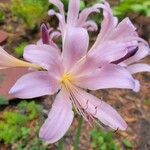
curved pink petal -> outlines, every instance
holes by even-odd
[[[100,42],[105,41],[110,34],[115,28],[118,22],[117,18],[113,16],[112,11],[108,3],[106,1],[104,4],[105,7],[103,9],[103,14],[104,18],[101,24],[101,29],[99,34],[97,38],[95,43],[94,44],[91,49],[93,49],[97,47],[100,43]]]
[[[150,50],[149,46],[146,45],[142,43],[140,43],[138,47],[139,47],[139,48],[135,55],[131,57],[125,61],[123,62],[129,65],[130,64],[137,62],[147,56],[150,55]]]
[[[61,33],[59,31],[55,31],[52,27],[48,29],[46,25],[43,23],[41,26],[41,39],[37,41],[37,45],[49,44],[51,46],[55,48],[53,49],[58,49],[59,53],[60,51],[60,50],[56,43],[55,44],[54,39],[57,39],[60,35],[61,37]]]
[[[126,40],[128,37],[132,37],[136,36],[134,37],[138,36],[136,30],[136,29],[132,23],[129,18],[126,18],[120,22],[117,26],[111,33],[108,37],[108,40],[111,40],[124,41],[124,40],[126,36]]]
[[[61,15],[64,16],[64,6],[62,2],[60,1],[62,0],[49,0],[49,2],[56,6],[58,8]]]
[[[38,65],[32,64],[18,59],[10,55],[1,47],[0,48],[0,69],[2,69],[14,67],[27,67],[40,68]]]
[[[115,41],[109,41],[107,42],[106,42],[102,44],[102,43],[94,49],[89,51],[88,54],[87,58],[88,57],[92,57],[96,60],[95,61],[99,67],[103,66],[104,64],[112,62],[119,59],[123,57],[127,54],[128,51],[126,47],[129,46],[125,43],[117,43],[117,45]]]
[[[59,87],[58,81],[52,77],[45,71],[37,71],[39,72],[30,73],[23,76],[19,79],[17,81],[14,86],[10,89],[9,93],[18,98],[33,98],[42,96],[47,95],[51,95],[58,91]]]
[[[56,73],[57,75],[61,74],[62,70],[63,69],[60,55],[58,49],[54,49],[56,48],[50,46],[50,45],[43,44],[41,45],[29,45],[25,48],[23,58],[31,62],[35,63],[39,65],[45,69],[50,70],[48,71],[53,70],[53,72],[58,72]]]
[[[55,100],[52,106],[52,108],[48,116],[48,117],[43,125],[40,130],[39,136],[47,143],[53,143],[57,141],[62,138],[67,131],[71,124],[73,120],[74,115],[72,110],[72,106],[71,102],[67,93],[62,90],[61,90],[59,94],[57,95]]]
[[[57,13],[53,10],[51,10],[47,13],[51,16],[52,15],[56,15],[57,19],[58,17],[59,23],[59,27],[62,33],[62,36],[64,34],[65,26],[66,23],[65,18],[64,6],[63,3],[59,0],[49,0],[49,2],[56,6],[58,8],[59,12],[60,13]]]
[[[79,91],[75,95],[77,99],[79,104],[81,105],[82,109],[90,115],[97,119],[101,122],[107,126],[108,126],[115,130],[126,130],[127,126],[126,122],[122,119],[122,117],[118,114],[116,110],[114,109],[108,104],[92,95],[80,89],[75,89]]]
[[[120,43],[116,44],[116,43],[112,41],[111,43],[110,41],[102,44],[94,50],[89,51],[87,55],[72,68],[70,72],[75,75],[83,75],[93,71],[98,68],[102,66],[110,63],[120,59],[124,57],[128,52],[127,48],[126,50],[127,44]]]
[[[59,28],[61,31],[62,35],[64,35],[65,31],[66,24],[64,16],[63,17],[60,13],[56,13],[53,9],[48,11],[48,15],[53,16],[54,15],[58,18],[59,22]]]
[[[68,69],[74,65],[76,61],[77,61],[83,56],[87,53],[87,51],[89,43],[89,37],[87,31],[83,28],[69,27],[66,34],[64,41],[63,54],[63,59],[65,68]]]
[[[80,7],[80,0],[69,0],[69,6],[67,16],[67,24],[72,25],[74,26],[76,23],[78,18]]]
[[[128,71],[132,74],[138,73],[141,72],[150,72],[150,65],[141,63],[136,63],[138,64],[129,65],[127,68]]]
[[[87,20],[90,14],[96,12],[100,12],[100,10],[98,9],[106,7],[102,4],[97,4],[91,7],[87,8],[85,8],[79,15],[79,20],[78,18],[77,24],[78,26],[82,26],[84,23],[85,25],[85,23]]]
[[[97,31],[98,30],[98,26],[97,26],[96,22],[92,21],[93,20],[90,20],[86,21],[83,25],[83,27],[87,29],[89,31]]]
[[[104,67],[98,69],[94,72],[95,71],[87,73],[87,75],[79,76],[78,76],[76,80],[76,84],[81,87],[84,88],[92,90],[104,89],[111,88],[118,88],[129,89],[133,89],[135,91],[139,91],[139,85],[138,81],[134,80],[133,78],[128,71],[124,68],[116,65],[110,64],[109,65],[103,66]]]

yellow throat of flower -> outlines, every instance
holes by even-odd
[[[62,76],[61,80],[60,80],[62,84],[66,85],[70,84],[73,80],[72,76],[70,74],[66,73]]]

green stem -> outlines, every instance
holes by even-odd
[[[64,139],[63,138],[59,140],[58,145],[58,150],[63,150],[64,148]]]
[[[74,150],[78,150],[78,147],[80,139],[81,130],[83,121],[83,117],[81,116],[79,120],[77,131],[74,143]]]

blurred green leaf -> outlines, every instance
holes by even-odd
[[[129,13],[136,13],[140,15],[148,16],[149,18],[150,14],[150,1],[148,0],[122,0],[119,4],[114,7],[113,10],[114,15],[115,15],[122,19],[123,18]]]
[[[1,23],[5,20],[5,16],[3,12],[0,10],[0,23]]]
[[[150,104],[150,99],[148,99],[144,101],[144,104],[149,106]]]
[[[14,140],[17,140],[21,135],[20,131],[19,133],[18,131],[18,127],[16,126],[11,125],[4,123],[0,122],[0,141],[3,140],[6,144],[10,144],[14,142],[16,141]]]
[[[133,147],[131,142],[129,140],[125,139],[124,141],[123,139],[123,144],[124,144],[126,148],[132,148]]]
[[[120,150],[120,149],[117,145],[114,139],[113,140],[113,136],[111,132],[105,132],[97,128],[93,129],[90,135],[91,135],[91,146],[92,146],[94,150]]]
[[[27,102],[28,101],[23,101],[18,104],[18,106],[14,108],[16,109],[11,110],[7,107],[4,111],[0,117],[0,142],[2,143],[9,144],[9,148],[11,149],[20,150],[47,150],[47,146],[44,146],[43,142],[39,139],[38,133],[41,125],[40,124],[41,117],[39,117],[43,107],[33,101]],[[30,114],[32,114],[31,118],[30,118]],[[32,117],[32,120],[29,119],[31,119]]]
[[[4,114],[3,115],[7,123],[11,125],[17,125],[15,124],[22,125],[20,126],[26,125],[27,121],[27,120],[26,116],[16,112],[4,112]]]
[[[26,44],[28,43],[24,42],[20,44],[15,48],[15,53],[17,56],[18,57],[22,57],[23,56],[24,48],[28,45]]]
[[[42,19],[47,15],[47,11],[48,11],[49,4],[48,0],[10,0],[12,1],[11,8],[12,13],[18,18],[23,20],[26,25],[29,29],[34,29],[40,22],[41,24]]]
[[[6,97],[2,96],[0,96],[0,105],[8,105],[9,103],[8,99]]]

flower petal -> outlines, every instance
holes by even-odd
[[[29,63],[18,59],[10,55],[4,50],[2,49],[4,48],[0,47],[0,69],[2,69],[14,67],[27,67],[40,68],[40,67],[34,64]]]
[[[83,75],[87,73],[92,72],[96,69],[107,64],[114,62],[117,60],[119,60],[128,54],[128,49],[126,49],[127,45],[127,44],[120,43],[116,44],[115,42],[111,41],[108,42],[106,42],[100,45],[94,50],[88,52],[88,54],[79,61],[76,64],[71,70],[71,73],[75,75]]]
[[[98,30],[98,26],[97,26],[96,22],[92,21],[93,20],[89,20],[84,23],[86,24],[83,24],[83,27],[87,29],[89,31],[97,31]]]
[[[90,14],[95,12],[99,13],[101,11],[98,9],[103,8],[104,10],[105,6],[102,4],[97,4],[93,6],[92,7],[86,8],[79,14],[79,18],[77,22],[78,27],[79,26],[82,26],[84,23],[85,25],[85,23],[87,20]]]
[[[127,68],[128,71],[132,74],[138,73],[141,72],[150,72],[150,65],[146,64],[139,63],[137,64],[129,65]]]
[[[149,46],[146,45],[142,43],[139,44],[139,49],[138,50],[135,54],[135,55],[129,58],[125,61],[124,62],[124,63],[128,64],[128,65],[138,61],[149,55],[150,55],[150,50]]]
[[[41,45],[29,45],[25,48],[24,55],[23,55],[25,59],[29,61],[37,64],[41,66],[45,69],[50,70],[48,71],[53,70],[54,73],[55,71],[57,75],[61,74],[62,68],[63,68],[62,65],[61,59],[58,49],[54,49],[56,48],[50,46],[50,45],[43,44]]]
[[[69,2],[69,6],[67,16],[67,24],[72,25],[74,26],[76,23],[78,18],[80,7],[80,0],[70,0]]]
[[[113,88],[133,89],[135,92],[139,91],[139,85],[138,81],[134,80],[133,78],[128,71],[124,68],[113,64],[108,64],[110,65],[102,66],[104,67],[98,69],[94,72],[95,71],[87,73],[87,75],[85,75],[77,77],[76,82],[77,85],[83,88],[89,89],[92,90],[102,89]]]
[[[107,126],[108,126],[115,130],[126,130],[127,126],[126,122],[122,119],[122,117],[118,114],[116,110],[114,109],[108,104],[92,95],[78,88],[78,93],[76,93],[76,97],[79,103],[83,109],[85,111],[89,114],[96,118],[100,121]]]
[[[50,95],[53,94],[58,91],[59,87],[59,86],[58,82],[45,71],[37,71],[39,72],[30,73],[23,76],[19,79],[17,81],[13,87],[11,88],[9,93],[18,98],[33,98],[42,96],[46,95]]]
[[[111,33],[108,37],[110,41],[112,38],[112,40],[123,41],[124,41],[124,40],[126,36],[126,40],[128,37],[134,37],[138,36],[136,30],[136,29],[132,23],[129,18],[126,18],[120,22],[117,26]]]
[[[119,43],[115,44],[117,43],[113,41],[110,41],[106,42],[102,44],[100,44],[97,48],[92,50],[88,52],[88,56],[86,57],[93,57],[95,60],[96,64],[100,67],[107,63],[109,63],[117,60],[123,57],[127,54],[128,50],[126,48],[128,45],[124,43]]]
[[[53,143],[57,141],[62,138],[67,131],[71,124],[73,120],[74,115],[72,110],[72,106],[71,102],[67,93],[62,90],[61,90],[59,94],[57,95],[55,100],[52,106],[52,108],[48,116],[48,117],[43,125],[40,130],[39,136],[47,143]]]
[[[73,66],[75,62],[79,60],[80,58],[86,54],[88,48],[89,42],[89,37],[87,31],[83,28],[68,27],[70,28],[67,31],[64,42],[63,53],[63,59],[65,68],[68,69]]]
[[[99,34],[97,38],[95,43],[94,44],[91,49],[95,49],[102,41],[105,41],[109,35],[115,28],[118,22],[117,18],[113,16],[112,11],[109,4],[106,2],[104,4],[105,7],[103,9],[103,14],[104,18],[101,24],[101,29]]]
[[[64,35],[65,31],[65,27],[66,25],[64,16],[63,16],[59,13],[57,13],[52,9],[48,11],[48,15],[52,16],[55,15],[56,15],[57,19],[58,17],[59,23],[59,28],[61,31],[62,35]]]
[[[61,15],[64,16],[64,7],[63,3],[59,0],[49,0],[49,2],[56,6],[58,8]]]
[[[42,43],[45,44],[49,44],[49,32],[47,26],[43,23],[41,26],[41,35]]]

